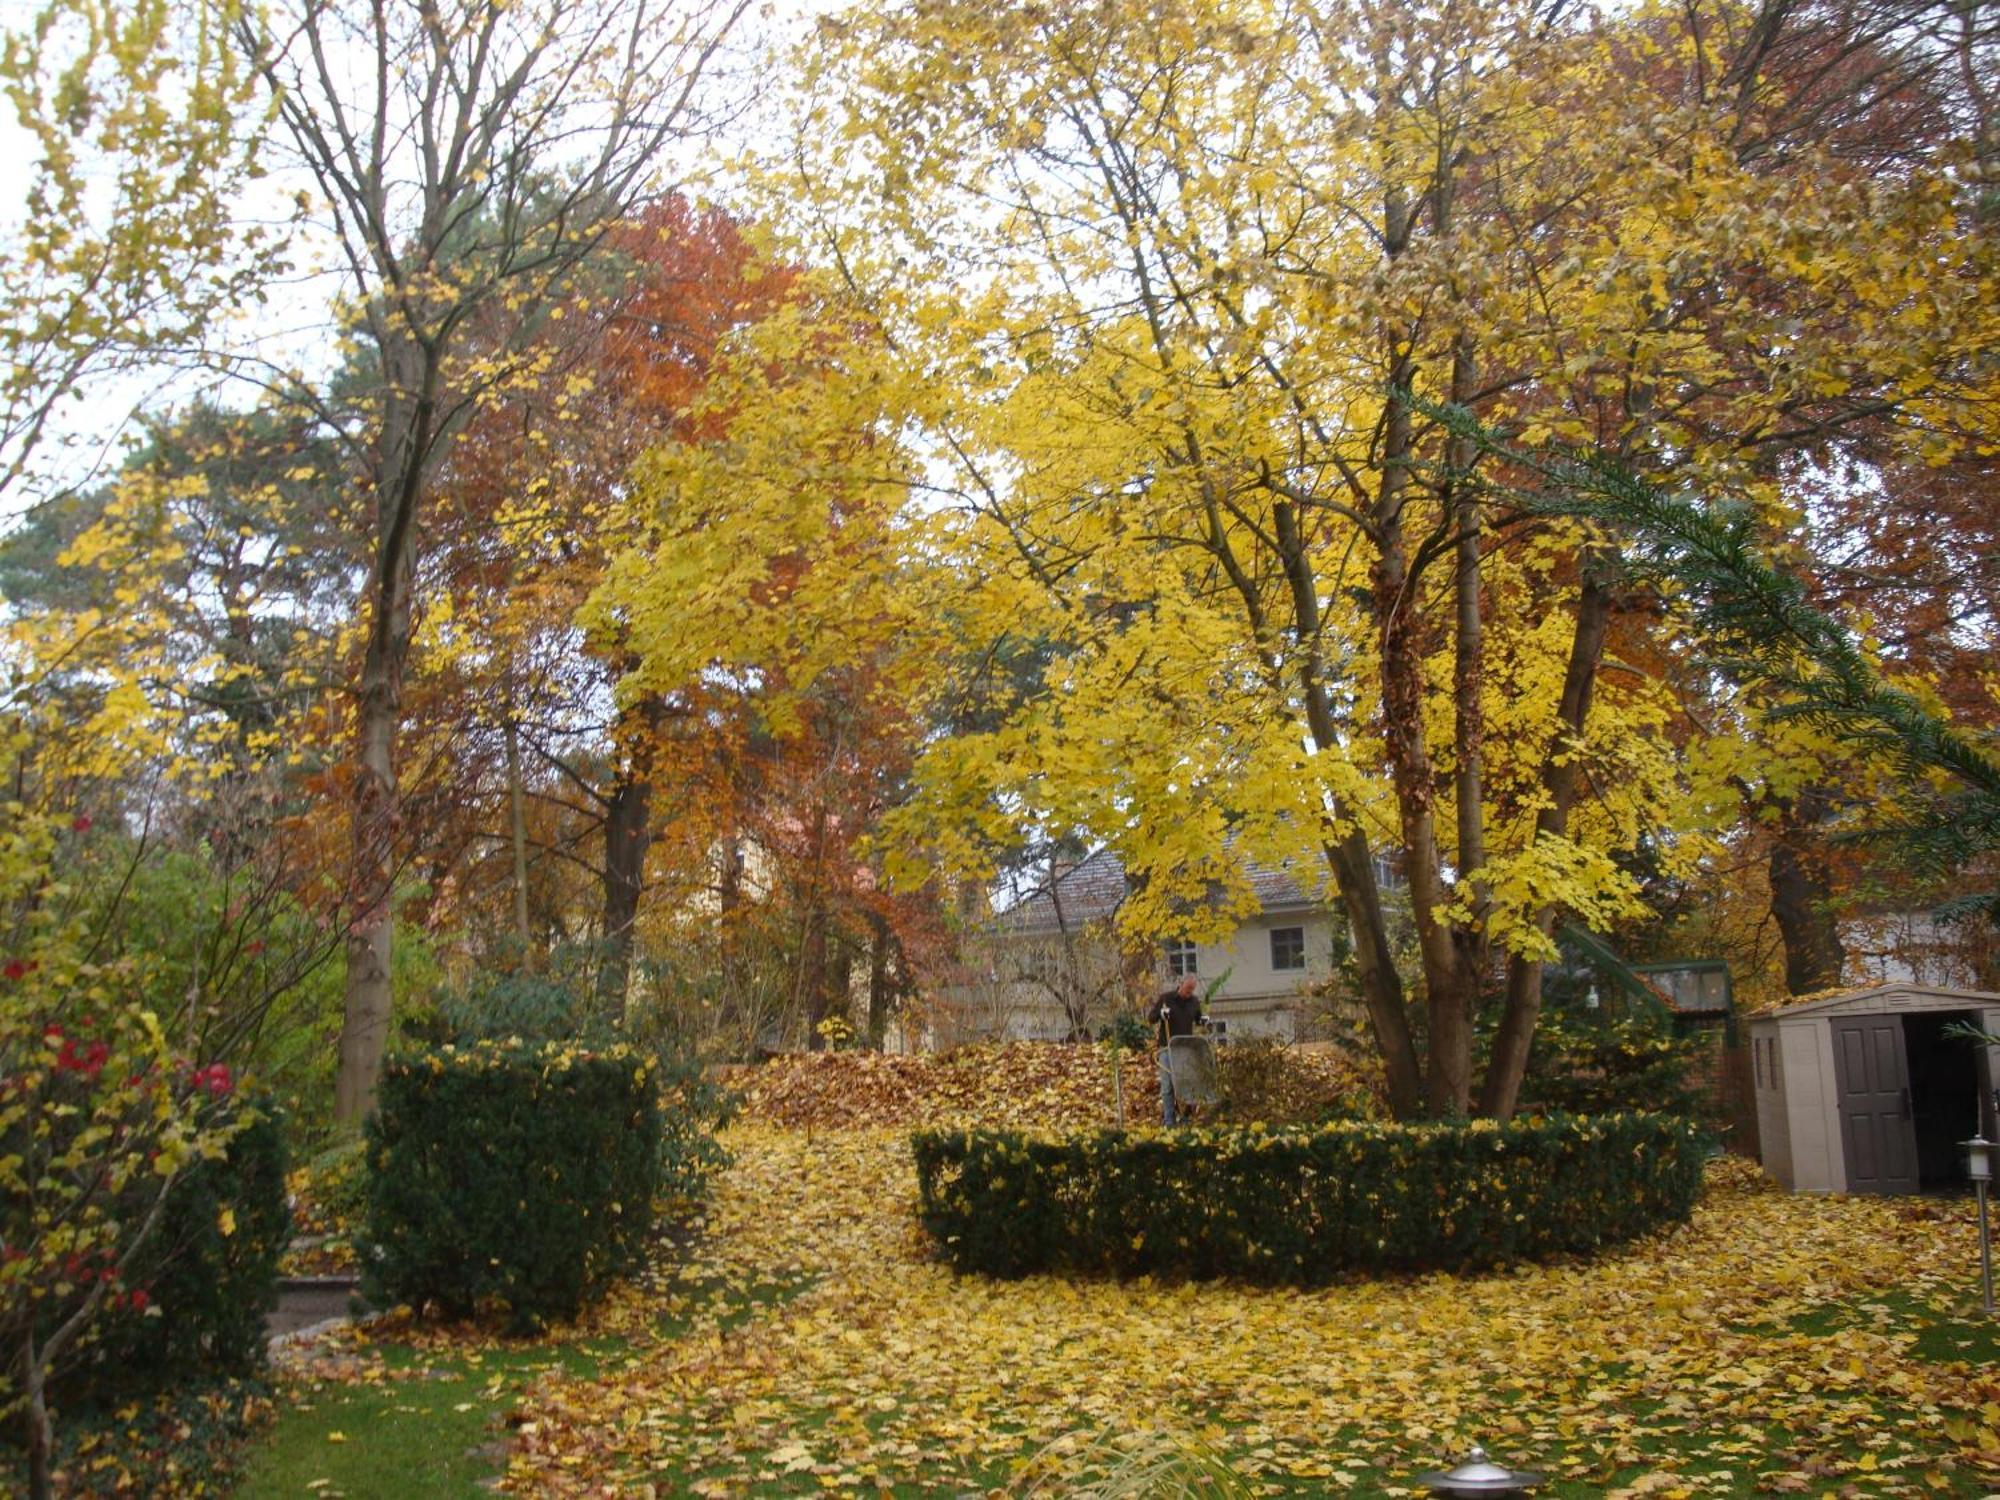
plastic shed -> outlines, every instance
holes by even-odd
[[[1995,1138],[1995,1083],[2000,1080],[2000,1047],[1964,1037],[1966,1026],[2000,1036],[2000,994],[1897,983],[1827,993],[1759,1013],[1747,1018],[1762,1161],[1767,1171],[1788,1189],[1814,1192],[1911,1193],[1966,1180],[1958,1144],[1978,1131]]]

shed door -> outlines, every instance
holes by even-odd
[[[1849,1190],[1858,1193],[1916,1193],[1919,1189],[1915,1128],[1911,1113],[1906,1055],[1900,1015],[1831,1020],[1841,1133]]]

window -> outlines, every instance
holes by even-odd
[[[1304,930],[1301,926],[1270,929],[1271,968],[1275,971],[1291,971],[1302,970],[1306,967]]]
[[[1197,946],[1192,942],[1177,940],[1165,944],[1166,971],[1173,977],[1185,977],[1197,974]]]

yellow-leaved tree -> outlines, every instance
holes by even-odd
[[[1596,447],[1651,475],[1785,513],[1797,464],[1852,423],[1896,411],[1911,450],[1947,454],[1994,337],[1991,243],[1969,224],[1950,152],[1871,175],[1846,168],[1833,129],[1801,130],[1797,90],[1776,75],[1788,14],[1723,3],[1550,13],[1548,6],[1193,0],[1070,7],[925,0],[820,26],[796,134],[770,178],[807,201],[808,255],[841,268],[911,382],[905,440],[928,444],[931,482],[956,497],[937,523],[957,580],[950,616],[977,640],[1032,634],[1056,644],[1054,666],[998,727],[939,740],[926,755],[904,829],[931,860],[975,867],[996,833],[1034,822],[1114,844],[1139,886],[1122,919],[1138,931],[1198,934],[1244,898],[1244,859],[1317,861],[1352,934],[1357,977],[1398,1113],[1512,1112],[1561,914],[1601,926],[1639,910],[1633,855],[1686,863],[1703,850],[1679,767],[1674,693],[1645,663],[1676,619],[1670,599],[1620,578],[1617,535],[1511,503],[1505,466],[1423,414],[1422,401],[1456,404],[1519,441]],[[1415,1024],[1385,915],[1384,873],[1408,886],[1423,1007]],[[1497,1012],[1486,1075],[1474,1078],[1475,1031],[1486,1006]]]

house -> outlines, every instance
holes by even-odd
[[[1979,1042],[1977,1033],[2000,1034],[2000,993],[1927,986],[1905,981],[1834,992],[1777,1007],[1750,1017],[1748,1026],[1762,1158],[1767,1171],[1788,1189],[1819,1192],[1908,1193],[1965,1180],[1958,1144],[1977,1133],[1995,1134],[1993,1086],[2000,1077],[2000,1047]]]
[[[1190,974],[1201,984],[1216,1031],[1227,1037],[1297,1038],[1311,1023],[1311,990],[1333,976],[1337,918],[1314,893],[1309,874],[1253,862],[1245,871],[1258,906],[1224,942],[1167,941],[1147,956],[1121,953],[1112,922],[1127,893],[1126,874],[1116,854],[1104,848],[1055,875],[993,917],[969,948],[967,972],[950,993],[947,1014],[932,1031],[935,1046],[980,1038],[1055,1040],[1096,1033],[1142,983],[1150,994]]]

